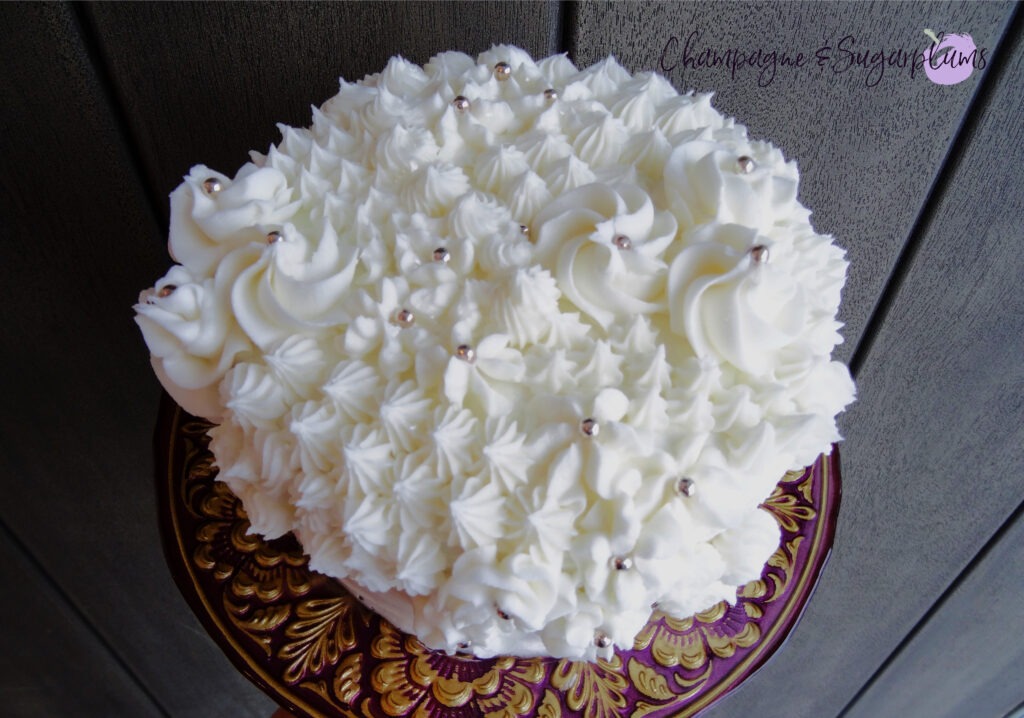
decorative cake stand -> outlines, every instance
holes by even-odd
[[[203,625],[238,669],[276,701],[297,716],[371,718],[421,717],[446,718],[539,716],[592,718],[694,716],[753,674],[784,641],[802,613],[832,546],[840,495],[839,457],[836,449],[803,471],[786,474],[764,506],[779,522],[783,540],[759,579],[740,588],[735,605],[722,603],[683,621],[655,613],[630,650],[617,650],[611,660],[592,663],[543,658],[477,658],[434,652],[365,608],[337,582],[310,570],[300,547],[291,535],[270,542],[248,533],[249,523],[240,502],[216,476],[206,434],[210,424],[186,413],[164,395],[155,436],[159,508],[165,555],[178,587]]]

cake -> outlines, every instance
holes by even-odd
[[[778,525],[760,506],[786,471],[804,467],[839,439],[835,418],[855,397],[848,369],[830,356],[840,339],[837,312],[848,263],[831,237],[817,233],[797,196],[798,168],[769,143],[749,140],[745,128],[713,109],[710,94],[680,94],[657,73],[630,74],[611,57],[580,72],[563,54],[536,61],[515,47],[497,46],[477,57],[443,52],[421,67],[399,58],[315,108],[309,130],[281,126],[282,140],[229,176],[199,165],[172,194],[169,248],[176,265],[139,298],[135,311],[161,384],[186,411],[218,423],[209,435],[220,478],[243,501],[253,531],[270,539],[294,532],[315,570],[339,580],[366,604],[434,650],[594,660],[631,645],[655,608],[679,619],[736,596],[737,587],[758,577],[779,542]]]

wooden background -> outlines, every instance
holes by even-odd
[[[166,270],[167,196],[193,164],[202,162],[229,173],[278,138],[275,122],[307,126],[310,106],[334,95],[338,75],[357,80],[399,53],[420,64],[445,48],[477,53],[498,42],[516,43],[537,56],[566,51],[581,67],[611,53],[633,71],[663,66],[678,89],[716,90],[716,105],[800,161],[802,201],[814,209],[817,229],[836,235],[853,262],[843,310],[846,341],[840,354],[856,371],[860,399],[843,419],[844,501],[833,557],[806,614],[784,649],[739,690],[705,714],[710,718],[957,716],[1004,718],[1024,701],[1024,451],[1024,203],[1024,57],[1021,8],[1004,2],[979,3],[373,4],[3,4],[0,52],[0,222],[3,226],[0,478],[0,712],[8,716],[269,716],[273,705],[234,670],[196,623],[171,582],[158,545],[150,443],[159,391],[129,309],[140,291]],[[684,67],[678,60],[684,40],[696,30],[698,46],[810,52],[851,35],[856,49],[922,49],[925,29],[969,33],[987,52],[987,66],[956,86],[940,86],[891,66],[879,77],[862,68],[781,68],[767,86],[752,71]]]

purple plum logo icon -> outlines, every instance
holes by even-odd
[[[968,78],[973,72],[977,48],[971,36],[967,34],[942,34],[938,36],[931,30],[925,28],[924,32],[932,41],[932,45],[922,53],[924,70],[928,78],[934,83],[942,85],[954,85]]]

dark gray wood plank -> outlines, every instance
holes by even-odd
[[[247,160],[249,149],[265,150],[280,138],[276,122],[303,127],[311,123],[310,104],[319,105],[337,92],[339,75],[351,82],[383,69],[390,57],[399,54],[420,65],[438,52],[455,49],[475,55],[500,42],[517,45],[540,57],[555,52],[558,38],[558,3],[493,3],[347,2],[310,4],[288,3],[100,3],[89,7],[103,51],[142,153],[149,180],[159,195],[166,196],[195,163],[203,163],[230,175]]]
[[[62,4],[2,4],[0,24],[14,29],[0,45],[0,128],[0,214],[5,248],[0,295],[4,324],[0,337],[0,396],[0,517],[166,712],[176,716],[268,716],[272,704],[254,691],[199,628],[171,581],[159,547],[152,473],[151,436],[159,392],[130,310],[141,288],[150,285],[167,267],[163,243],[78,32],[72,7]],[[3,654],[46,657],[33,664],[36,684],[78,686],[74,676],[90,679],[92,668],[45,636],[46,623],[2,634]],[[142,710],[85,711],[75,702],[36,715],[142,715]],[[16,581],[3,578],[4,600],[22,600]],[[111,677],[109,699],[131,705],[132,695],[119,697]],[[18,616],[0,610],[6,621]],[[99,659],[95,671],[108,672]]]
[[[846,718],[870,718],[881,715],[924,715],[934,718],[957,718],[964,716],[1003,718],[1024,702],[1024,640],[1024,609],[1021,604],[1021,593],[1024,587],[1024,517],[1017,519],[966,576],[939,609],[932,612],[925,625],[846,714]]]
[[[0,583],[4,588],[0,593],[0,633],[3,637],[4,650],[0,651],[0,701],[4,715],[13,718],[66,715],[101,716],[160,716],[160,712],[77,616],[0,529]]]
[[[975,71],[970,79],[953,86],[936,86],[917,71],[912,79],[907,68],[885,67],[882,72],[849,66],[847,51],[920,51],[930,42],[922,30],[971,33],[979,47],[993,48],[1010,10],[1009,3],[915,2],[897,3],[827,2],[725,3],[710,1],[679,3],[579,3],[574,16],[572,50],[578,64],[587,65],[612,53],[628,69],[662,71],[679,90],[715,91],[714,106],[748,126],[752,137],[770,140],[798,162],[802,171],[801,200],[813,210],[816,229],[835,235],[847,251],[852,264],[841,313],[846,341],[836,354],[848,361],[898,256],[967,105],[984,71]],[[699,54],[709,48],[724,56],[726,51],[777,53],[776,73],[761,75],[762,67],[699,66]],[[781,53],[806,55],[804,67],[781,66]],[[828,45],[828,61],[819,68],[816,53]],[[692,32],[689,60],[683,55]]]
[[[845,420],[843,508],[832,560],[803,620],[786,649],[710,716],[834,716],[844,708],[985,544],[1024,498],[1024,362],[1024,297],[1020,290],[1024,267],[1021,184],[1024,179],[1024,127],[1021,123],[1020,89],[1024,76],[1020,20],[1006,34],[1016,45],[1005,49],[992,94],[978,108],[961,145],[962,153],[944,178],[919,248],[859,375],[860,398]],[[949,673],[932,672],[940,657],[930,650],[910,651],[885,673],[885,681],[948,681],[987,710],[963,710],[949,715],[1001,716],[989,697],[986,681],[1015,670],[1019,692],[1020,669],[1001,642],[986,651],[957,653]],[[925,635],[936,632],[950,640],[949,650],[977,641],[993,629],[977,615],[998,608],[986,602],[984,591],[1001,591],[995,583],[976,595],[962,595],[954,607],[977,599],[968,610],[943,615],[951,620],[931,621]],[[994,617],[1018,643],[1024,623],[1019,596],[1024,576],[1019,562],[1005,565],[1003,580],[1015,587],[1013,612]],[[925,709],[902,711],[887,705],[883,711],[864,710],[856,715],[937,715]]]

